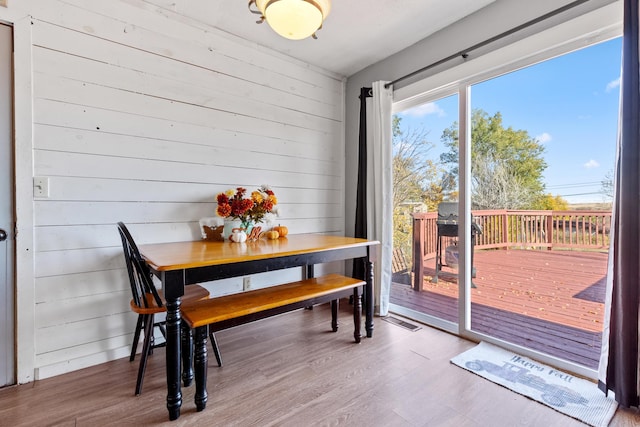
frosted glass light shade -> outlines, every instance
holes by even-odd
[[[283,37],[294,40],[298,40],[303,39],[312,35],[321,27],[330,10],[330,0],[256,0],[255,4],[273,30]]]

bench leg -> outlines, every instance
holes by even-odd
[[[182,378],[184,387],[189,387],[191,384],[194,376],[193,367],[193,333],[191,329],[183,320],[181,323],[181,339],[182,361]]]
[[[197,411],[201,411],[205,409],[208,396],[206,387],[207,377],[207,347],[208,325],[196,328],[195,335],[195,347],[194,364],[196,388],[195,401]]]
[[[331,310],[332,320],[331,324],[333,333],[338,331],[338,316],[339,300],[336,299],[331,301]]]
[[[361,343],[361,322],[362,306],[361,299],[359,296],[359,292],[358,287],[354,287],[353,292],[353,307],[354,329],[354,338],[356,343]]]

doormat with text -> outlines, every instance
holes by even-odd
[[[482,342],[475,347],[451,359],[452,363],[513,391],[544,404],[562,413],[595,427],[607,427],[618,406],[616,401],[605,396],[603,392],[598,389],[597,384],[561,371],[528,358],[516,354],[485,342]]]

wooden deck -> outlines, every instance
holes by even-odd
[[[476,251],[474,261],[478,276],[473,281],[477,288],[471,289],[472,301],[471,326],[473,330],[592,368],[597,369],[603,328],[605,281],[607,254],[599,252],[513,250],[494,250],[490,251]],[[435,261],[430,261],[425,269],[425,278],[421,292],[416,292],[407,284],[393,283],[390,302],[450,321],[457,322],[457,277],[452,270],[445,267],[440,274],[438,283],[432,283],[431,279],[435,273]]]

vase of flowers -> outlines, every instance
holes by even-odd
[[[256,223],[261,222],[267,215],[276,214],[277,199],[273,191],[268,186],[264,185],[247,195],[247,190],[242,187],[238,187],[217,195],[217,200],[218,206],[216,211],[219,216],[225,219],[225,223],[223,231],[223,237],[226,241],[231,234],[234,228],[242,228],[248,235]]]

